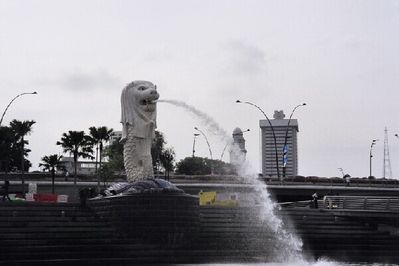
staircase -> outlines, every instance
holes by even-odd
[[[24,203],[0,203],[0,242],[2,246],[0,253],[0,265],[20,265],[29,263],[29,265],[35,264],[40,265],[46,264],[51,265],[55,265],[59,264],[66,265],[76,262],[89,261],[93,258],[105,257],[109,257],[109,243],[113,243],[113,238],[114,232],[111,226],[97,218],[90,210],[81,207],[77,204],[65,203],[64,204],[23,202]]]
[[[196,231],[190,236],[191,241],[182,243],[178,242],[159,243],[155,241],[143,242],[141,238],[135,234],[125,235],[108,222],[101,218],[91,209],[74,203],[7,203],[0,203],[0,265],[125,265],[187,263],[214,263],[264,262],[284,253],[284,247],[275,246],[277,236],[270,231],[267,224],[258,217],[259,210],[239,207],[234,208],[202,206],[198,209],[199,220]],[[296,232],[303,240],[305,253],[310,257],[327,257],[340,261],[372,262],[395,263],[399,262],[399,235],[367,220],[362,220],[339,216],[329,211],[304,207],[294,207],[279,209],[278,214],[283,220],[286,227]],[[133,219],[129,221],[133,227],[141,222]],[[152,233],[144,228],[143,235]],[[169,232],[175,230],[171,227]]]

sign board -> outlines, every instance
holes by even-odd
[[[58,195],[57,198],[57,202],[61,203],[65,203],[68,202],[68,195]]]

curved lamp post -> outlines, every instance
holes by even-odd
[[[250,102],[243,102],[239,100],[236,100],[236,103],[241,103],[248,104],[255,107],[256,108],[262,113],[267,120],[271,128],[274,141],[275,151],[275,159],[277,172],[277,176],[280,177],[280,173],[279,169],[278,158],[277,143],[275,134],[274,129],[274,128],[271,123],[271,122],[263,110],[258,106]]]
[[[344,172],[343,168],[337,168],[341,173],[343,177],[345,175]]]
[[[0,126],[1,126],[3,119],[7,111],[10,106],[14,101],[15,100],[19,97],[24,95],[31,94],[37,94],[37,92],[31,92],[29,93],[22,93],[14,97],[7,106],[4,111],[1,117],[0,122]]]
[[[194,129],[200,132],[204,137],[208,146],[209,151],[211,159],[210,164],[211,171],[211,175],[213,175],[213,158],[211,148],[208,140],[206,136],[201,130],[196,127],[194,127]]]
[[[369,175],[371,178],[372,174],[372,157],[373,157],[372,153],[373,147],[376,143],[379,140],[377,139],[373,139],[370,147],[369,160],[370,158],[369,169]]]
[[[305,106],[306,104],[305,102],[294,107],[290,115],[286,129],[285,134],[283,149],[282,154],[283,172],[283,177],[286,177],[286,165],[288,161],[288,149],[287,145],[288,135],[288,131],[292,117],[296,109],[301,106]]]
[[[194,135],[193,143],[192,156],[193,157],[195,157],[195,145],[196,137],[200,135],[201,134],[196,133],[192,134]]]
[[[222,159],[224,155],[225,151],[227,147],[230,143],[226,143],[226,144],[222,152],[220,160],[222,161]],[[241,132],[244,133],[250,131],[250,129],[248,129],[246,130]],[[236,135],[238,134],[233,134],[233,136]]]
[[[213,158],[211,148],[208,140],[206,136],[201,130],[196,127],[194,127],[194,129],[200,132],[204,137],[208,146],[208,147],[210,154],[211,160],[213,160]]]

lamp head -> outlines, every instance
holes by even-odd
[[[196,130],[198,130],[198,128],[196,127],[193,128]]]
[[[33,94],[39,94],[35,91],[33,92],[31,93]]]
[[[236,103],[241,103],[241,101],[240,100],[236,100]]]

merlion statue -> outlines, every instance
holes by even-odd
[[[124,156],[124,164],[128,182],[136,181],[142,179],[153,178],[153,170],[151,152],[152,141],[155,136],[156,120],[156,102],[159,97],[156,86],[152,83],[148,81],[133,81],[124,88],[121,95],[121,109],[122,137],[121,141],[124,146],[123,154]]]

